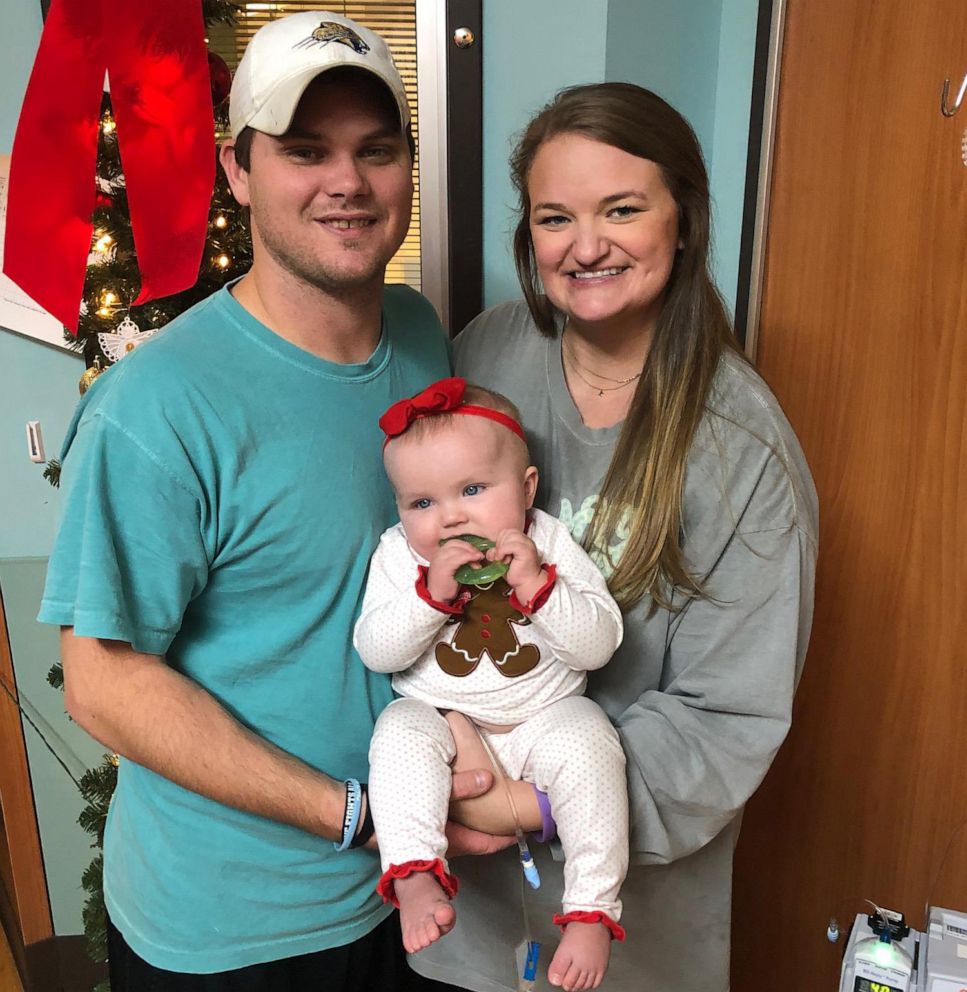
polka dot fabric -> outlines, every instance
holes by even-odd
[[[444,613],[417,596],[418,565],[426,563],[411,551],[399,524],[385,533],[373,558],[361,615],[355,630],[354,643],[365,665],[376,671],[394,673],[393,686],[400,695],[421,699],[440,709],[456,709],[481,722],[502,725],[521,723],[557,700],[584,693],[587,672],[604,666],[622,641],[622,617],[598,569],[557,519],[535,510],[529,532],[546,563],[556,565],[556,580],[546,601],[535,611],[508,623],[519,645],[535,645],[541,657],[536,666],[513,678],[507,674],[506,657],[487,647],[502,638],[481,641],[482,658],[469,674],[462,677],[448,674],[438,660],[437,645],[452,646],[463,614]],[[493,628],[508,622],[495,615],[491,619]]]
[[[563,913],[602,911],[616,922],[621,916],[619,889],[628,867],[628,806],[625,779],[625,759],[616,732],[601,709],[586,697],[571,697],[552,705],[507,733],[482,732],[508,777],[527,780],[549,795],[565,855]],[[370,799],[384,874],[393,865],[440,859],[448,871],[445,832],[454,746],[446,720],[435,708],[414,699],[400,699],[391,704],[378,719],[370,750]]]
[[[450,794],[451,775],[450,766],[455,754],[454,743],[446,720],[435,708],[415,699],[399,699],[390,704],[379,717],[370,746],[369,794],[383,873],[393,864],[400,865],[408,861],[440,859],[447,868],[445,828]]]
[[[624,756],[616,731],[598,705],[585,697],[573,697],[556,702],[534,717],[505,734],[482,732],[509,777],[529,781],[548,794],[565,855],[563,912],[602,911],[617,922],[622,912],[618,892],[628,868],[628,827],[629,819]]]
[[[582,696],[587,672],[605,664],[622,639],[621,615],[596,567],[558,520],[535,510],[529,533],[547,562],[557,566],[557,579],[545,603],[513,626],[518,641],[538,648],[541,661],[530,671],[511,679],[486,652],[472,672],[464,676],[449,675],[438,662],[437,644],[452,645],[460,616],[442,613],[417,595],[415,583],[418,563],[399,525],[386,533],[374,558],[363,608],[354,641],[365,663],[374,670],[394,672],[394,688],[405,697],[392,703],[378,719],[370,751],[370,796],[384,873],[392,865],[439,860],[447,867],[445,832],[454,744],[441,710],[455,709],[485,723],[515,726],[507,733],[483,732],[509,777],[526,779],[549,795],[566,857],[563,912],[602,912],[615,921],[621,917],[619,890],[628,866],[628,808],[624,755],[616,732],[599,706]]]

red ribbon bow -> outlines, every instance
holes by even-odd
[[[109,73],[112,104],[122,156],[131,221],[142,278],[137,304],[186,289],[197,281],[214,181],[214,129],[204,24],[199,0],[52,0],[20,116],[11,159],[3,271],[29,295],[76,333],[92,231],[91,217],[96,197],[95,171],[99,117],[105,71]]]
[[[454,410],[462,405],[467,380],[460,377],[450,377],[436,381],[414,397],[401,400],[391,406],[379,420],[379,425],[388,439],[402,435],[418,419],[425,416]]]

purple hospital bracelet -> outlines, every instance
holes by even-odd
[[[540,834],[535,831],[532,835],[538,842],[545,843],[557,837],[557,826],[553,816],[548,795],[534,786],[534,790],[540,811],[542,824]]]

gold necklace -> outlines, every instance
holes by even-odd
[[[582,373],[579,366],[568,349],[564,349],[565,357],[569,359],[572,368],[579,378],[592,389],[597,391],[599,396],[603,396],[605,392],[620,390],[641,377],[642,371],[625,380],[609,380],[619,383],[616,385],[603,387],[589,381]]]
[[[567,344],[566,340],[562,334],[562,349],[573,369],[580,379],[591,388],[597,391],[600,397],[606,392],[618,390],[639,379],[643,375],[643,370],[630,377],[622,379],[617,379],[603,375],[581,365],[573,351]],[[589,381],[582,373],[582,369],[591,375],[608,382],[616,383],[616,385],[603,387]]]

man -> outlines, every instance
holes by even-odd
[[[317,10],[274,21],[253,37],[231,89],[231,133],[220,155],[235,197],[250,210],[254,263],[247,275],[187,312],[95,383],[79,406],[64,449],[65,514],[52,556],[40,619],[61,625],[67,707],[76,721],[122,758],[104,844],[112,990],[391,990],[409,987],[396,924],[373,890],[379,871],[366,810],[367,748],[375,717],[392,696],[387,679],[367,671],[350,647],[369,555],[396,512],[383,472],[378,417],[389,404],[448,372],[448,348],[428,301],[405,287],[383,287],[384,268],[401,243],[410,220],[412,151],[404,86],[382,39],[348,19]],[[476,795],[490,783],[484,774],[455,779],[456,794]],[[457,850],[491,850],[498,840],[465,833]]]

